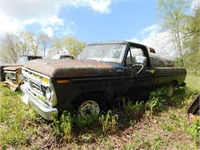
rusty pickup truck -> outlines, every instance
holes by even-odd
[[[186,75],[186,69],[184,68],[174,67],[174,64],[170,61],[162,58],[158,55],[150,48],[144,45],[126,41],[119,41],[115,42],[105,42],[90,44],[84,48],[84,49],[77,59],[71,60],[43,60],[33,61],[25,63],[22,71],[24,78],[24,84],[20,87],[24,94],[22,98],[23,102],[32,106],[43,117],[48,120],[51,120],[58,117],[62,112],[72,106],[77,112],[78,117],[84,118],[90,115],[98,114],[102,111],[116,106],[122,97],[128,98],[135,101],[145,98],[156,88],[164,86],[170,86],[177,87],[185,84],[184,82]]]
[[[13,64],[2,64],[0,67],[0,81],[1,81],[12,90],[14,91],[18,89],[19,87],[23,82],[23,78],[22,73],[21,74],[23,64],[28,61],[38,59],[42,59],[42,56],[26,55],[21,55],[18,60],[17,63]]]

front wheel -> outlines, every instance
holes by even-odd
[[[79,118],[86,118],[90,116],[95,116],[99,115],[101,111],[106,109],[105,99],[103,98],[104,97],[98,94],[94,94],[94,95],[83,97],[79,99],[83,99],[78,103],[77,112],[77,114]]]
[[[81,118],[87,118],[89,116],[95,116],[100,114],[100,107],[98,103],[96,101],[92,100],[87,100],[81,104],[78,109],[78,117]]]

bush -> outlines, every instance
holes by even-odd
[[[111,110],[110,110],[105,114],[107,115],[103,115],[103,113],[100,118],[99,116],[99,122],[101,123],[102,127],[103,133],[106,134],[109,132],[114,133],[116,130],[116,126],[118,118],[118,115],[117,114],[113,114]]]
[[[140,119],[143,115],[145,111],[145,106],[143,101],[134,103],[133,102],[129,100],[128,100],[126,103],[124,99],[123,104],[123,109],[126,116],[127,117],[130,119],[134,119],[136,121]]]
[[[53,125],[56,135],[60,135],[64,137],[65,140],[70,141],[72,137],[72,118],[70,113],[66,111],[64,111],[60,118],[60,120],[55,120],[53,121]]]

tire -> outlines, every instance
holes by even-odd
[[[79,97],[78,99],[79,103],[76,106],[77,110],[77,114],[78,118],[88,118],[90,116],[96,116],[100,114],[100,112],[101,112],[106,109],[106,107],[105,98],[99,94],[94,94],[90,95],[88,94],[87,96]]]

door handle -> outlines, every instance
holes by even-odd
[[[152,74],[156,73],[155,72],[155,70],[151,69],[150,70],[146,70],[146,72],[148,72]]]

